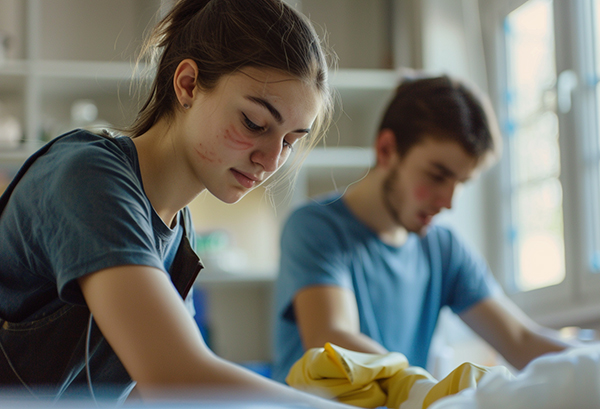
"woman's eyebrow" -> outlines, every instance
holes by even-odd
[[[283,124],[284,120],[282,116],[278,110],[269,102],[262,98],[251,96],[246,96],[246,99],[267,109],[271,114],[274,118],[278,124]],[[310,133],[310,128],[306,129],[299,129],[294,131],[294,133]]]
[[[279,124],[283,123],[283,118],[279,111],[270,103],[264,99],[252,96],[248,96],[245,98],[267,109],[271,114],[277,122]]]

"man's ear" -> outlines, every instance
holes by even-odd
[[[191,107],[194,97],[194,91],[196,87],[196,81],[198,74],[198,68],[196,63],[190,59],[185,59],[180,62],[174,74],[173,83],[174,89],[178,100],[181,106],[185,108]]]
[[[396,138],[395,134],[392,130],[385,128],[380,131],[377,137],[375,146],[377,162],[377,165],[384,168],[388,168],[398,160],[399,156],[397,149]]]

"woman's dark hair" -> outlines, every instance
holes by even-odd
[[[396,135],[397,150],[402,157],[409,149],[427,137],[458,142],[468,154],[479,159],[498,156],[501,149],[501,140],[499,128],[489,102],[485,96],[479,93],[472,87],[468,87],[462,82],[445,75],[436,77],[428,77],[408,78],[401,81],[382,119],[379,130],[390,129]]]
[[[196,62],[199,71],[196,86],[206,92],[211,91],[223,75],[231,74],[247,66],[276,69],[287,73],[315,87],[323,96],[324,114],[320,115],[313,127],[313,135],[320,135],[321,125],[328,123],[332,107],[332,99],[327,82],[328,66],[319,39],[309,21],[291,7],[279,0],[180,0],[156,26],[142,51],[140,58],[150,56],[151,65],[156,71],[150,92],[136,119],[126,132],[134,138],[144,133],[162,118],[172,118],[176,110],[180,109],[173,87],[173,79],[176,68],[181,61],[189,58]]]

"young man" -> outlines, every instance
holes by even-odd
[[[323,346],[327,342],[358,351],[374,353],[397,351],[406,355],[411,365],[425,367],[433,333],[442,307],[448,306],[477,333],[517,368],[522,368],[533,358],[548,352],[562,350],[567,347],[547,330],[536,325],[505,297],[492,276],[484,259],[468,247],[449,229],[432,224],[432,218],[444,208],[450,209],[455,190],[487,167],[500,155],[500,137],[495,120],[486,100],[456,80],[444,76],[407,80],[401,83],[383,118],[375,144],[376,164],[369,174],[343,194],[333,193],[311,202],[293,213],[283,229],[281,243],[281,263],[276,292],[275,359],[274,378],[283,381],[293,363],[300,358],[306,349]]]

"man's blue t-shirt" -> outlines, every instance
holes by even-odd
[[[304,353],[292,305],[295,295],[303,288],[318,285],[327,285],[343,287],[353,291],[358,305],[361,332],[378,342],[389,350],[404,353],[412,365],[425,367],[432,336],[442,307],[448,306],[456,313],[460,313],[487,297],[498,288],[484,259],[472,251],[447,228],[432,225],[424,237],[411,233],[402,247],[393,247],[382,242],[377,235],[352,214],[339,194],[331,194],[297,209],[290,217],[282,230],[280,270],[276,285],[274,349],[275,355],[273,378],[283,382],[291,367]]]
[[[158,217],[144,191],[135,146],[130,138],[124,136],[113,139],[77,129],[54,142],[48,151],[34,162],[16,186],[0,219],[0,316],[12,322],[34,319],[54,309],[59,302],[86,305],[76,279],[102,269],[122,265],[147,265],[168,272],[183,234],[181,222],[171,229]]]

